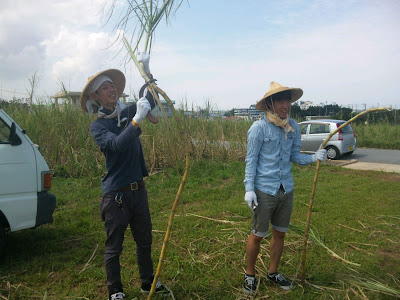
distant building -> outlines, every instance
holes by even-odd
[[[303,110],[308,110],[312,105],[312,101],[301,101],[300,104],[300,109]]]
[[[62,101],[68,101],[70,105],[81,108],[80,107],[80,99],[82,92],[72,91],[66,91],[66,92],[63,90],[50,97],[54,99],[55,99],[55,105],[56,105],[60,104],[59,99]],[[126,98],[130,95],[123,93],[120,98],[121,102],[126,104]]]
[[[306,121],[313,120],[328,119],[332,118],[329,116],[306,116],[306,120],[308,120]]]
[[[164,99],[160,99],[160,101],[165,112],[167,116],[168,117],[172,117],[173,115],[172,111],[169,105]],[[160,117],[162,116],[162,111],[161,109],[157,104],[156,107],[153,109],[152,114],[157,117],[157,116]],[[173,106],[175,105],[175,101],[171,100]]]
[[[257,110],[256,111],[255,105],[251,105],[249,108],[235,108],[233,109],[234,117],[240,117],[240,118],[248,120],[253,121],[257,120],[261,118],[265,115],[265,112]]]

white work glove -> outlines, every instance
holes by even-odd
[[[312,162],[316,162],[317,160],[324,161],[327,159],[327,153],[326,149],[320,149],[316,151],[316,153],[312,155]]]
[[[148,113],[151,109],[151,107],[149,102],[145,97],[141,97],[136,103],[136,113],[134,117],[133,116],[133,121],[138,124],[142,123],[142,121],[146,118]]]
[[[254,191],[249,191],[245,193],[245,195],[244,199],[247,203],[250,208],[250,209],[254,210],[253,209],[258,206],[257,197]],[[254,207],[253,205],[254,202]]]
[[[146,52],[140,52],[137,57],[138,61],[139,62],[143,63],[143,68],[145,72],[146,73],[150,73],[149,63],[150,57],[150,55]]]

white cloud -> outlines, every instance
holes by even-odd
[[[253,0],[243,10],[234,1],[222,15],[213,11],[204,17],[197,14],[212,2],[207,0],[201,4],[193,2],[193,10],[184,8],[185,13],[177,16],[177,22],[170,28],[161,28],[162,35],[158,35],[151,56],[151,68],[161,86],[172,99],[179,101],[186,98],[200,107],[208,99],[219,108],[248,107],[265,94],[271,80],[287,85],[303,87],[306,97],[318,103],[325,100],[343,103],[350,101],[362,103],[369,101],[374,104],[379,97],[392,104],[396,101],[397,75],[400,64],[400,3],[395,1],[376,2],[371,0],[362,3],[351,0],[337,2],[315,1],[274,1],[262,3]],[[126,52],[121,43],[111,45],[118,33],[111,33],[110,27],[102,27],[99,13],[104,1],[59,0],[15,1],[7,0],[0,3],[0,61],[4,62],[0,71],[0,86],[23,91],[29,75],[38,69],[41,75],[41,88],[50,95],[59,89],[58,80],[62,79],[70,90],[81,90],[89,76],[107,68],[118,68],[124,71],[127,77],[127,92],[131,94],[137,90],[143,82],[132,62],[126,65],[121,62]],[[243,19],[248,19],[247,23],[233,22],[230,13]],[[224,25],[214,30],[215,21]]]

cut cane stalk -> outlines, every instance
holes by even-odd
[[[158,264],[150,292],[147,299],[150,300],[155,291],[156,285],[160,275],[168,241],[171,234],[171,230],[176,208],[180,200],[188,177],[190,165],[189,154],[189,140],[187,135],[184,130],[179,117],[170,99],[165,92],[154,83],[145,72],[141,63],[139,63],[127,39],[123,37],[124,44],[141,75],[148,84],[148,88],[161,109],[163,117],[169,125],[168,119],[165,111],[160,101],[158,94],[161,95],[168,104],[176,121],[181,138],[184,142],[185,152],[185,170],[172,207],[160,255]],[[153,5],[153,1],[149,1],[149,3],[143,2],[143,5],[138,5],[139,9],[134,11],[141,23],[142,29],[140,36],[135,49],[137,49],[140,39],[146,31],[146,35],[144,51],[147,51],[149,43],[151,46],[152,35],[156,27],[164,14],[167,17],[171,12],[174,1],[172,0],[166,0],[158,11]],[[150,121],[152,121],[150,116]]]
[[[155,290],[156,285],[161,271],[162,265],[166,251],[167,244],[171,233],[171,230],[176,208],[180,200],[188,177],[190,165],[189,152],[188,138],[182,126],[178,115],[176,112],[172,102],[165,92],[158,87],[154,82],[150,82],[150,80],[146,73],[145,74],[142,67],[141,67],[133,53],[133,52],[126,39],[124,38],[125,45],[130,52],[133,60],[138,68],[143,78],[149,83],[149,87],[150,91],[160,107],[163,108],[159,98],[157,94],[158,92],[164,99],[168,104],[174,116],[178,126],[181,137],[185,142],[184,144],[185,148],[185,169],[184,174],[177,193],[172,207],[164,240],[162,248],[160,255],[158,264],[150,292],[147,299],[150,300]],[[163,112],[164,117],[167,118],[164,110]]]
[[[312,207],[313,206],[315,193],[318,177],[320,165],[320,160],[318,160],[316,166],[316,170],[314,178],[313,186],[310,200],[308,213],[306,226],[305,231],[303,248],[301,264],[301,281],[303,285],[305,281],[306,252],[307,244],[309,233],[311,219]],[[362,116],[371,112],[382,111],[389,111],[389,108],[374,108],[367,110],[358,114],[349,120],[344,123],[340,126],[327,137],[321,145],[321,149],[323,149],[327,143],[331,138],[334,135],[343,128],[361,116]]]

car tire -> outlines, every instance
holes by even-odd
[[[327,148],[326,146],[327,153],[327,157],[332,160],[335,160],[339,158],[340,154],[339,149],[334,146],[328,146]]]
[[[1,223],[0,224],[0,258],[4,252],[6,244],[6,238],[5,231]]]

